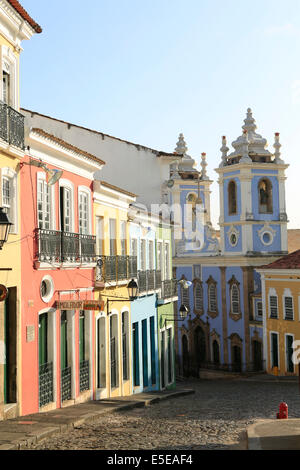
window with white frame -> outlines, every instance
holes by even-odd
[[[285,320],[292,320],[294,319],[293,302],[293,297],[291,296],[284,296],[284,304]]]
[[[214,313],[217,312],[217,300],[216,289],[216,285],[212,283],[208,286],[208,293],[209,307],[209,311]]]
[[[161,272],[162,272],[162,242],[157,242],[157,270]]]
[[[261,301],[258,301],[256,305],[256,308],[257,318],[261,319],[263,316],[263,305]]]
[[[140,267],[141,271],[146,271],[146,240],[142,239],[140,245]]]
[[[110,250],[110,256],[115,256],[116,254],[116,220],[114,219],[109,219],[109,232]]]
[[[137,257],[137,239],[135,238],[131,238],[130,245],[130,252],[131,256]]]
[[[126,221],[121,221],[120,224],[120,229],[121,247],[121,254],[122,256],[126,256]]]
[[[149,243],[149,270],[154,270],[154,244],[153,240],[150,240]]]
[[[72,232],[73,227],[72,226],[72,204],[73,206],[72,200],[73,200],[71,187],[65,186],[61,185],[63,186],[60,186],[60,227],[62,232]]]
[[[2,206],[8,217],[9,221],[13,224],[10,228],[10,233],[17,233],[17,174],[10,168],[1,168],[2,176],[1,181],[2,185],[2,189],[1,193],[2,199]]]
[[[273,294],[269,296],[270,315],[270,318],[277,319],[278,317],[278,300],[277,295],[274,295],[274,292]]]
[[[234,283],[231,287],[231,312],[234,314],[239,314],[240,312],[240,306],[239,293],[239,289],[237,285],[235,284]]]
[[[51,194],[50,187],[44,179],[38,177],[37,184],[37,208],[38,224],[38,228],[48,230],[52,227],[50,225],[51,223]]]
[[[81,234],[88,235],[89,233],[89,198],[88,193],[81,191],[79,193],[78,203],[79,205],[79,233]]]
[[[170,248],[169,243],[165,243],[164,246],[164,268],[165,280],[169,280],[170,278]]]
[[[0,47],[1,51],[0,56],[0,70],[2,75],[2,79],[0,83],[1,87],[1,100],[8,105],[16,109],[18,105],[18,101],[17,80],[16,81],[17,74],[17,58],[14,54],[12,50],[9,46],[2,45]]]

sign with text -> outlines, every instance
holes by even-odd
[[[95,310],[99,311],[104,309],[104,303],[103,301],[95,300],[81,300],[77,301],[73,300],[71,301],[57,301],[56,304],[56,308],[59,310]]]

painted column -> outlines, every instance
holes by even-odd
[[[224,364],[228,364],[229,362],[228,351],[228,331],[227,318],[226,297],[226,267],[220,267],[221,273],[221,280],[222,302],[222,326],[223,342],[223,346]]]

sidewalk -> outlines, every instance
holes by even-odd
[[[25,449],[30,445],[56,434],[64,432],[81,424],[95,421],[105,414],[125,411],[132,408],[148,406],[159,402],[163,400],[175,398],[187,395],[194,394],[195,390],[179,387],[175,390],[158,392],[143,393],[126,397],[119,397],[116,399],[106,399],[98,401],[93,401],[64,408],[45,413],[39,413],[0,422],[0,450],[20,450]]]
[[[300,450],[300,419],[289,419],[287,420],[261,420],[247,428],[247,446],[248,450]]]

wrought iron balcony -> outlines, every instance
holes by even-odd
[[[90,386],[89,373],[89,361],[88,360],[80,362],[80,392],[86,391],[89,390]]]
[[[161,289],[161,271],[152,270],[148,270],[146,271],[139,271],[138,274],[138,278],[139,294],[143,294],[155,291],[156,290]]]
[[[78,234],[69,232],[64,232],[42,229],[36,229],[37,255],[38,260],[42,262],[69,262],[73,263],[82,262],[94,262],[96,259],[96,236]]]
[[[39,366],[39,406],[42,407],[53,401],[53,363],[47,363]]]
[[[24,124],[25,117],[13,108],[4,103],[5,102],[0,101],[0,138],[2,139],[11,145],[15,146],[23,150],[25,149]]]
[[[97,257],[98,258],[96,272],[96,282],[106,282],[104,283],[113,282],[124,281],[128,279],[137,278],[137,257],[131,256],[104,256],[102,255]]]
[[[170,280],[163,280],[161,286],[162,286],[161,293],[161,298],[163,299],[167,299],[175,297],[178,295],[177,288],[178,281],[176,279],[172,279]]]

